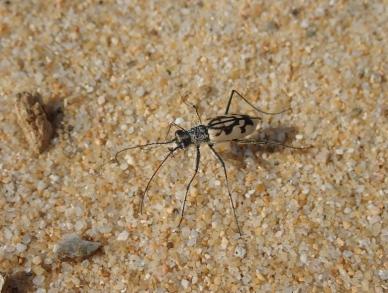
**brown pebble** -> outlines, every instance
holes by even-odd
[[[49,144],[51,138],[53,134],[53,127],[47,118],[47,114],[40,100],[39,95],[34,95],[27,92],[23,92],[18,94],[17,93],[17,97],[15,107],[16,113],[20,127],[21,127],[29,145],[29,148],[33,150],[33,152],[37,153],[41,153],[46,150]]]
[[[33,274],[22,271],[20,271],[15,273],[3,276],[0,276],[4,279],[3,280],[2,288],[0,287],[2,293],[14,293],[31,292],[32,290],[32,280]]]

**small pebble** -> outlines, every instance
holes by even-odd
[[[388,270],[378,270],[378,274],[381,279],[381,280],[386,281],[388,281]]]
[[[350,214],[352,211],[352,209],[348,207],[347,206],[344,210],[345,215],[346,214]]]
[[[337,149],[335,151],[337,155],[343,155],[344,154],[344,150],[341,148]]]
[[[354,254],[350,251],[348,249],[347,251],[346,249],[343,253],[343,256],[349,258]]]
[[[40,264],[42,261],[41,257],[40,256],[36,256],[32,258],[32,263],[36,265]]]
[[[301,263],[306,264],[307,262],[307,255],[306,254],[302,254],[301,253],[300,258]]]
[[[18,252],[22,252],[26,250],[27,248],[27,246],[21,243],[17,243],[19,244],[16,244],[16,251]]]
[[[39,286],[43,284],[45,277],[42,275],[41,275],[34,277],[33,280],[34,285]]]
[[[221,247],[222,249],[226,249],[229,242],[227,239],[228,238],[223,237],[221,241]]]
[[[52,125],[49,121],[45,110],[41,100],[40,96],[31,94],[32,93],[24,92],[18,94],[16,98],[15,110],[18,120],[19,125],[22,129],[25,136],[28,142],[29,147],[36,153],[40,153],[46,150],[54,133],[54,130]]]
[[[80,220],[76,222],[74,227],[77,231],[81,231],[85,226],[85,224],[83,220]]]
[[[104,96],[100,96],[97,98],[97,102],[99,105],[103,105],[105,102],[105,97]]]
[[[142,97],[145,93],[145,91],[143,87],[139,87],[139,89],[138,87],[135,93],[136,96],[138,97]]]
[[[123,171],[127,170],[128,168],[128,164],[124,162],[121,162],[119,166],[119,168]]]
[[[182,279],[181,282],[182,287],[186,289],[189,287],[189,281],[185,280],[187,279]]]
[[[98,242],[89,241],[81,239],[79,235],[73,234],[68,234],[63,237],[60,242],[57,243],[54,247],[54,253],[61,258],[83,258],[88,257],[94,253],[98,249],[101,247],[101,244]]]
[[[246,194],[245,192],[245,197],[248,198],[250,198],[255,192],[255,190],[253,189],[251,190],[249,190]]]
[[[117,238],[118,241],[126,241],[128,239],[129,233],[126,231],[124,231],[120,233]]]
[[[135,165],[135,161],[133,157],[134,156],[129,155],[131,154],[126,154],[124,158],[127,164],[130,165]]]
[[[51,183],[55,183],[58,182],[60,177],[54,174],[52,174],[49,176]]]
[[[6,228],[4,228],[4,233],[3,231],[4,237],[6,240],[10,240],[13,236],[12,231],[10,229]]]
[[[44,276],[42,275],[38,275],[40,276],[36,276],[32,281],[34,284],[34,285],[38,286],[42,285],[44,281]]]
[[[246,254],[246,249],[242,246],[237,246],[235,249],[234,255],[237,257],[241,258],[245,258],[244,257]]]
[[[176,118],[174,123],[178,124],[179,125],[183,123],[184,121],[185,120],[181,117],[177,117],[179,118]]]
[[[44,190],[47,186],[45,182],[41,180],[39,182],[38,180],[36,187],[38,191],[40,191]]]

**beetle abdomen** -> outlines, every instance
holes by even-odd
[[[249,115],[235,114],[230,114],[228,115],[218,116],[210,120],[207,126],[209,135],[210,141],[218,142],[223,141],[227,141],[235,139],[243,138],[253,133],[261,119],[260,117],[250,117]]]

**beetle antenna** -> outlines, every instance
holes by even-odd
[[[180,148],[179,146],[176,147],[172,149],[169,149],[169,152],[161,162],[150,178],[143,193],[141,198],[140,211],[141,215],[143,213],[144,201],[146,194],[148,190],[153,179],[163,165],[167,160],[176,150]]]
[[[114,161],[119,164],[118,159],[119,154],[128,150],[139,148],[143,148],[149,146],[164,145],[173,143],[177,140],[174,138],[173,140],[164,142],[155,142],[149,143],[142,145],[138,145],[130,147],[125,148],[119,151],[115,154]]]

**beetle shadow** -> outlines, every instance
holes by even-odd
[[[46,112],[47,116],[47,118],[50,122],[52,125],[54,131],[53,136],[53,137],[58,135],[58,131],[62,126],[63,128],[62,124],[64,117],[64,102],[62,98],[56,98],[50,100],[44,104],[44,108]]]
[[[276,127],[268,127],[254,133],[250,138],[265,142],[266,141],[270,141],[291,146],[294,146],[293,143],[298,132],[296,127],[290,126],[280,126]],[[247,148],[255,154],[258,153],[274,153],[281,152],[288,147],[274,144],[267,143],[269,144],[248,144],[250,145],[239,144],[243,151],[246,151]],[[299,147],[298,145],[294,147]]]
[[[253,144],[240,144],[235,142],[231,142],[230,147],[230,154],[223,154],[227,159],[232,161],[241,167],[245,167],[244,156],[245,158],[247,153],[252,153],[259,162],[260,165],[265,168],[269,168],[269,163],[260,156],[264,153],[279,153],[283,151],[289,147],[286,146],[305,147],[303,146],[296,145],[293,143],[298,132],[296,127],[288,126],[279,126],[277,127],[267,127],[255,132],[254,134],[249,137],[249,139],[253,139],[259,142],[272,141],[281,144],[287,145],[288,146],[277,145],[269,143],[265,144],[261,143]],[[292,151],[306,151],[303,149],[292,149]]]

